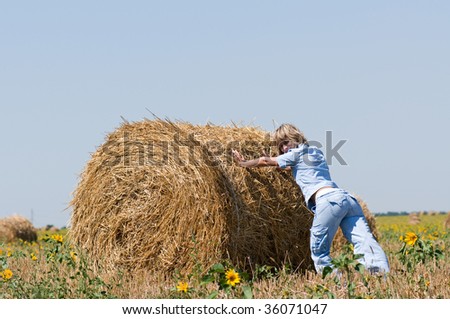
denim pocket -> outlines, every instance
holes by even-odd
[[[328,239],[328,228],[321,228],[319,229],[312,229],[311,232],[311,250],[314,255],[321,255],[328,252],[330,248],[329,246]]]
[[[335,217],[336,218],[343,218],[348,210],[348,202],[344,196],[340,195],[338,196],[331,196],[327,198],[328,208],[330,211],[331,215]]]
[[[343,203],[345,199],[345,198],[341,196],[337,197],[338,196],[331,196],[326,200],[333,206],[337,206],[341,207],[345,204]]]

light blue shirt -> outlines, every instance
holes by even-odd
[[[310,210],[314,203],[310,203],[310,199],[315,192],[321,188],[327,186],[338,188],[338,187],[331,179],[328,166],[321,150],[314,146],[309,146],[305,144],[301,144],[296,148],[290,149],[287,153],[277,156],[277,162],[281,168],[291,167],[293,176],[300,188],[305,198],[305,199],[307,205]]]

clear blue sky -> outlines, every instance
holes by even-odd
[[[292,122],[301,128],[309,139],[325,143],[326,131],[333,131],[333,143],[347,139],[339,152],[348,165],[341,165],[335,161],[331,165],[332,176],[340,186],[361,195],[373,212],[394,211],[449,210],[450,153],[448,124],[450,120],[450,1],[180,1],[0,1],[0,106],[1,110],[0,199],[0,218],[15,213],[30,217],[32,210],[36,227],[51,224],[63,227],[69,221],[70,210],[65,210],[91,153],[103,142],[106,135],[122,124],[121,116],[133,122],[151,116],[147,108],[159,116],[201,124],[210,121],[217,124],[227,124],[231,121],[257,125],[267,130],[273,130],[273,122]]]

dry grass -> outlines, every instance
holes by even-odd
[[[431,261],[426,264],[420,264],[411,272],[406,271],[404,266],[400,261],[397,253],[400,249],[402,244],[391,232],[387,234],[382,234],[381,238],[389,238],[389,240],[381,239],[381,245],[386,252],[390,263],[391,271],[386,277],[372,276],[365,276],[366,284],[355,274],[353,283],[355,283],[354,296],[362,298],[389,299],[413,299],[442,298],[446,299],[450,298],[450,269],[447,265],[449,261],[448,254],[443,260]],[[275,277],[256,280],[253,284],[253,292],[254,298],[263,299],[292,299],[329,298],[328,293],[337,298],[348,298],[348,288],[344,285],[338,285],[329,277],[324,279],[313,271],[299,272],[293,272],[281,268]],[[175,278],[165,278],[162,274],[154,273],[150,276],[144,273],[135,274],[139,280],[131,279],[123,283],[123,290],[120,294],[125,298],[172,298],[175,296],[170,292],[177,282]],[[188,298],[203,298],[202,296],[194,292]],[[199,286],[191,279],[190,285],[195,289]],[[222,298],[230,298],[223,292],[217,297]],[[448,245],[448,235],[443,235],[445,239]]]
[[[218,292],[217,298],[240,298],[239,288],[230,292],[219,290],[217,284],[201,285],[203,269],[195,269],[185,276],[174,274],[170,276],[159,270],[152,271],[138,270],[131,274],[100,273],[102,280],[98,281],[90,271],[91,261],[83,262],[83,253],[78,251],[75,263],[72,259],[72,253],[76,248],[69,242],[64,234],[63,245],[58,242],[57,234],[49,232],[49,236],[55,236],[54,240],[44,241],[42,234],[36,243],[17,241],[0,245],[0,259],[7,264],[2,266],[11,269],[14,275],[10,281],[4,282],[0,281],[0,295],[4,298],[94,298],[104,297],[131,298],[204,298],[212,292]],[[420,263],[409,271],[400,258],[399,252],[404,242],[398,237],[409,231],[413,231],[426,240],[433,237],[431,246],[448,247],[450,238],[448,231],[443,230],[443,222],[447,216],[442,215],[425,216],[420,225],[409,225],[407,216],[382,216],[379,230],[382,236],[380,242],[389,259],[391,271],[386,277],[364,275],[365,283],[360,275],[354,272],[351,280],[346,282],[354,285],[350,297],[348,285],[335,283],[331,277],[323,278],[312,271],[297,272],[282,266],[268,276],[261,276],[255,267],[249,273],[252,283],[253,297],[267,299],[300,298],[408,298],[412,299],[425,298],[450,298],[450,284],[448,279],[450,275],[448,248],[444,249],[444,258],[437,260],[429,259],[424,263]],[[187,294],[176,292],[175,287],[180,279],[188,281],[191,291]],[[248,284],[243,280],[242,285]]]

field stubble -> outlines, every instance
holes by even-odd
[[[0,298],[202,298],[262,298],[266,299],[339,298],[406,298],[411,299],[422,298],[450,298],[450,272],[448,250],[450,239],[448,230],[444,226],[446,215],[421,216],[421,222],[414,225],[409,224],[407,216],[377,217],[377,227],[381,235],[380,242],[387,253],[391,268],[391,272],[385,276],[377,276],[369,275],[360,268],[348,245],[345,250],[334,252],[334,260],[341,273],[339,277],[328,275],[324,278],[312,271],[297,272],[285,263],[277,267],[261,265],[254,267],[250,273],[240,272],[225,260],[209,269],[196,268],[188,275],[182,277],[175,272],[172,277],[156,272],[150,273],[142,271],[130,274],[107,275],[93,272],[89,262],[77,248],[72,246],[65,232],[39,234],[38,241],[33,243],[18,241],[7,244],[0,244]]]

